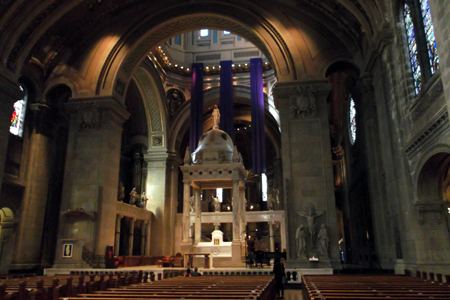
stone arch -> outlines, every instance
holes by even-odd
[[[9,270],[9,266],[11,262],[12,253],[14,241],[14,232],[15,216],[13,210],[10,208],[5,206],[0,209],[0,273],[7,274]]]
[[[422,163],[418,169],[419,171],[416,180],[416,198],[418,202],[439,202],[443,199],[441,193],[442,191],[440,187],[440,180],[447,176],[444,172],[447,172],[450,165],[450,148],[445,150],[441,149],[433,152],[428,156],[424,163]]]
[[[162,147],[166,148],[167,134],[167,118],[168,120],[165,101],[165,93],[163,87],[154,80],[156,74],[151,74],[152,70],[149,68],[140,67],[136,71],[133,77],[141,93],[147,118],[146,122],[148,130],[148,141],[145,145],[149,148],[160,148]]]
[[[118,41],[121,45],[116,44],[113,50],[115,54],[109,56],[102,69],[97,86],[97,93],[102,93],[109,89],[119,94],[125,91],[130,77],[139,64],[145,57],[152,47],[178,33],[193,30],[197,30],[204,27],[219,28],[230,30],[246,38],[262,51],[270,61],[279,78],[285,80],[296,80],[298,76],[298,70],[302,68],[302,60],[292,54],[290,49],[297,48],[282,37],[279,31],[270,23],[266,17],[241,7],[229,6],[225,4],[217,4],[212,8],[208,7],[209,11],[205,13],[186,13],[172,12],[166,16],[161,15],[158,21],[154,19],[142,21],[141,27],[153,28],[144,34],[140,32],[140,36],[130,37],[128,42]],[[186,3],[186,11],[205,11],[204,7],[197,7],[198,4]],[[222,11],[219,16],[218,11]],[[127,43],[127,47],[122,47]]]

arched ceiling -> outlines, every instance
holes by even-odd
[[[115,88],[117,93],[124,92],[121,87],[117,87],[117,77],[127,83],[132,74],[151,47],[175,34],[205,27],[230,30],[248,39],[269,58],[280,79],[295,80],[307,74],[322,75],[324,66],[340,58],[363,61],[364,45],[370,45],[373,37],[380,26],[386,13],[383,1],[367,0],[301,0],[215,1],[197,0],[187,1],[179,0],[159,1],[137,0],[57,0],[35,1],[29,0],[17,1],[0,1],[0,38],[3,42],[0,46],[2,67],[19,76],[23,67],[31,60],[41,68],[43,76],[48,79],[69,74],[75,82],[84,82],[85,86],[77,84],[80,90],[95,91],[98,95],[105,89],[109,94]]]

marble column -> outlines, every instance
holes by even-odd
[[[281,250],[283,253],[285,248],[287,251],[286,234],[286,224],[285,217],[281,217],[283,218],[280,220],[280,235],[281,241]]]
[[[201,193],[201,190],[197,189],[194,190],[195,216],[195,237],[194,244],[198,244],[201,240],[201,201],[200,197]]]
[[[146,237],[145,225],[145,221],[143,220],[140,221],[141,225],[141,244],[140,255],[144,255],[145,251]]]
[[[7,73],[2,70],[0,73],[0,97],[3,101],[0,101],[0,188],[1,190],[4,171],[9,138],[10,133],[9,129],[11,124],[11,120],[12,114],[14,110],[13,105],[15,102],[23,97],[23,93],[20,89],[19,85],[13,78],[6,75]]]
[[[56,255],[54,267],[82,267],[92,264],[98,267],[104,266],[104,255],[106,246],[114,245],[116,223],[117,189],[119,178],[121,141],[122,135],[122,124],[129,116],[125,106],[118,100],[112,97],[96,97],[94,98],[71,98],[66,105],[66,109],[70,114],[69,132],[59,228],[56,254],[62,253],[63,245],[69,241],[73,246],[73,256],[69,259]],[[87,262],[82,258],[83,249],[92,253],[93,261]]]
[[[183,180],[184,186],[183,208],[183,221],[182,240],[182,244],[186,244],[185,245],[189,244],[189,240],[190,220],[190,181],[186,180]]]
[[[273,227],[274,223],[272,222],[268,222],[269,230],[269,250],[270,252],[274,252],[275,250],[274,230]]]
[[[145,251],[145,255],[148,256],[150,255],[151,239],[151,221],[146,221],[146,236]]]
[[[241,231],[240,233],[241,227],[240,228],[241,223],[241,209],[240,205],[241,205],[239,197],[240,196],[239,189],[239,181],[234,179],[233,184],[232,194],[233,204],[233,242],[238,241],[240,241],[241,235]]]
[[[243,233],[247,232],[246,231],[246,206],[245,191],[246,191],[245,187],[239,189],[239,195],[240,215],[241,220],[240,225],[240,231],[239,229],[241,241],[245,243],[245,241],[243,238]]]
[[[134,218],[130,218],[129,238],[128,253],[128,255],[133,255],[133,251],[134,237],[134,232],[136,219]]]
[[[114,252],[115,256],[117,256],[119,255],[120,241],[121,225],[121,221],[123,217],[123,215],[116,215],[115,240]]]
[[[339,253],[337,241],[337,226],[332,163],[330,137],[327,107],[327,97],[331,90],[331,85],[324,80],[320,81],[279,83],[274,90],[274,96],[279,106],[282,134],[282,147],[283,175],[286,182],[284,195],[290,195],[285,198],[284,208],[286,212],[287,226],[287,245],[288,263],[293,267],[305,267],[309,265],[308,261],[296,257],[296,245],[295,232],[300,224],[307,225],[306,218],[300,216],[304,211],[312,207],[320,214],[314,220],[316,224],[324,223],[334,231],[330,235],[330,244],[334,247],[332,252],[333,258],[338,265],[339,261]],[[321,262],[319,267],[331,267],[330,262]],[[313,245],[309,245],[309,249],[313,250]]]

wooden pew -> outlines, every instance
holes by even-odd
[[[304,285],[303,292],[304,299],[331,299],[335,300],[340,299],[405,299],[409,300],[416,299],[450,299],[450,285],[421,279],[417,277],[401,276],[392,275],[382,276],[378,275],[368,276],[361,275],[357,276],[351,275],[302,275]]]

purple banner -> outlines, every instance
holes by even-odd
[[[265,159],[265,138],[264,115],[264,103],[263,80],[263,75],[262,58],[250,59],[251,104],[252,132],[252,151],[253,173],[260,175],[266,172]]]
[[[190,129],[190,138],[189,142],[190,152],[193,153],[197,147],[199,139],[203,133],[203,63],[196,63],[192,65],[191,99]]]
[[[227,133],[232,139],[234,142],[234,124],[233,101],[233,82],[232,65],[232,61],[220,61],[221,68],[220,73],[220,108],[219,106],[221,116],[220,121],[220,128]]]

